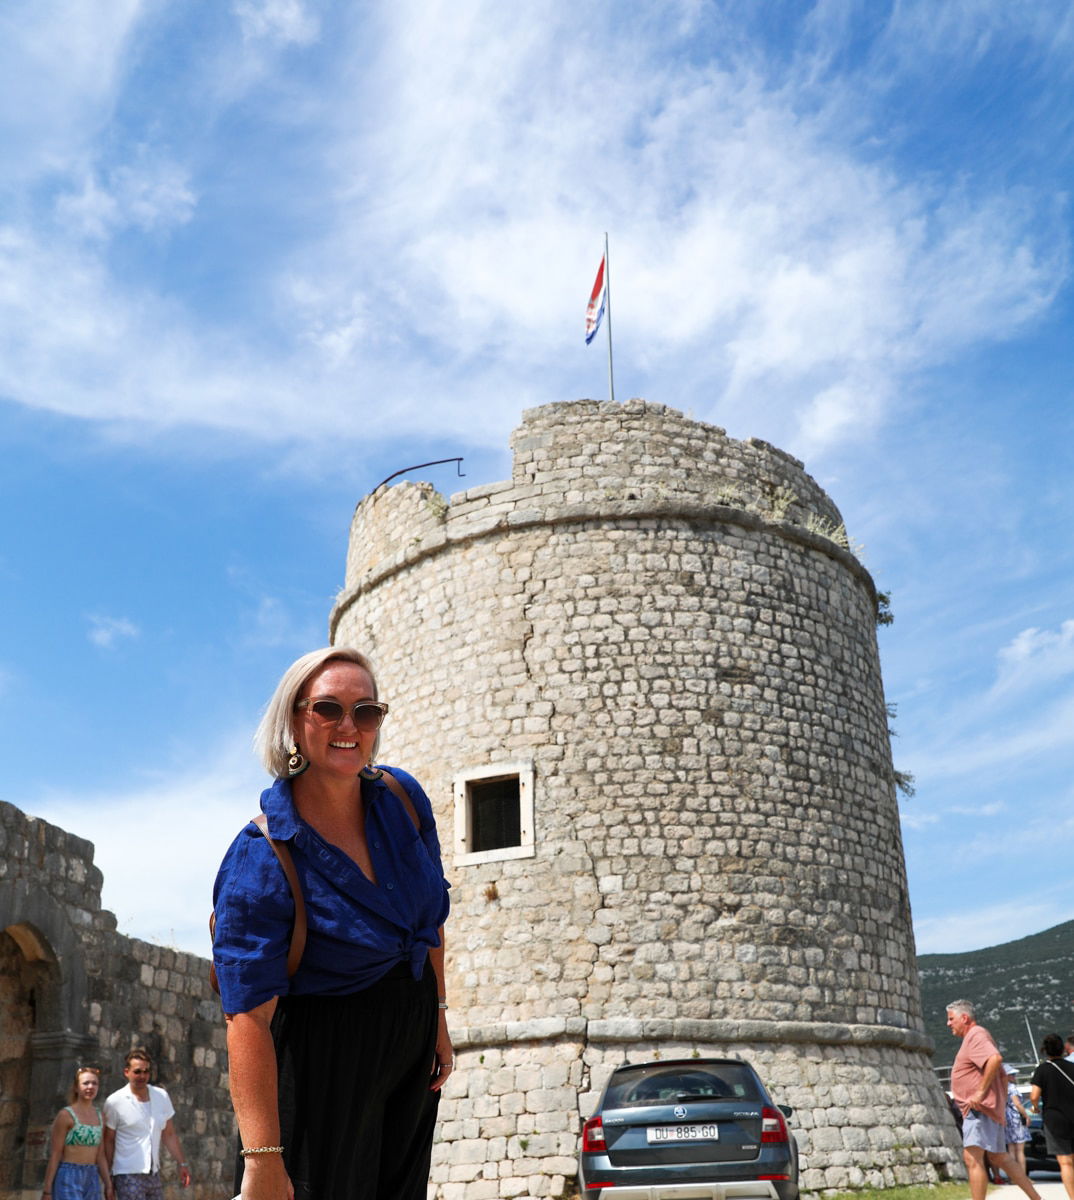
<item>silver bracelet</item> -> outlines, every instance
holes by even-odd
[[[445,998],[438,1001],[438,1009],[443,1011],[444,1010],[448,1010],[449,1006]]]

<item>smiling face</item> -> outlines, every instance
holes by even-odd
[[[92,1101],[98,1093],[99,1087],[99,1080],[97,1074],[91,1071],[80,1071],[77,1077],[76,1086],[79,1098],[83,1100]]]
[[[947,1024],[953,1035],[963,1038],[974,1023],[974,1019],[965,1013],[947,1010]]]
[[[377,730],[362,732],[355,727],[351,709],[357,702],[375,700],[372,680],[366,670],[357,664],[344,660],[331,660],[308,680],[297,699],[331,699],[339,702],[345,711],[338,724],[325,723],[312,714],[308,708],[296,708],[292,718],[295,737],[310,765],[310,774],[324,773],[352,778],[371,761]]]

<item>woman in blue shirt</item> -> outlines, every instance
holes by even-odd
[[[406,804],[371,766],[387,705],[378,700],[372,664],[356,650],[335,646],[306,655],[287,669],[268,707],[254,740],[275,783],[261,796],[271,838],[288,842],[306,908],[309,929],[301,963],[289,978],[287,956],[295,916],[294,897],[270,845],[252,822],[238,835],[224,858],[215,886],[214,962],[227,1021],[230,1082],[245,1166],[241,1187],[245,1200],[287,1200],[290,1182],[297,1200],[425,1200],[438,1095],[454,1064],[446,1019],[443,926],[449,903],[431,805],[417,781],[397,768],[386,768],[406,793]]]

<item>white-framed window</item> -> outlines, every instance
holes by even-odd
[[[533,763],[527,761],[492,764],[468,769],[456,775],[453,784],[454,802],[455,866],[461,866],[535,856],[534,832]]]

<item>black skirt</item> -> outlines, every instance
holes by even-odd
[[[428,962],[422,980],[414,981],[405,963],[364,991],[344,996],[281,996],[271,1025],[278,1065],[280,1123],[285,1164],[298,1200],[425,1200],[439,1093],[429,1089],[438,1022],[436,979]],[[241,1185],[241,1164],[236,1177],[236,1193]]]

